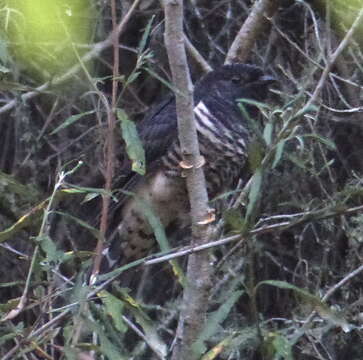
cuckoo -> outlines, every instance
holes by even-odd
[[[113,213],[116,224],[109,235],[109,246],[104,249],[103,269],[108,269],[145,256],[155,244],[153,231],[145,216],[143,208],[135,198],[140,199],[150,207],[159,218],[165,229],[172,227],[184,227],[190,224],[189,205],[185,181],[181,173],[180,163],[182,159],[177,132],[177,117],[174,97],[170,96],[137,124],[137,129],[146,154],[146,175],[142,176],[132,171],[130,161],[125,159],[120,179],[117,187],[124,191],[132,192],[135,196],[122,195]],[[223,66],[203,76],[196,84],[194,90],[194,111],[200,151],[205,160],[204,171],[209,199],[228,191],[233,190],[239,179],[247,176],[246,170],[247,148],[252,134],[245,116],[238,105],[238,99],[248,99],[256,101],[264,101],[267,96],[270,84],[274,82],[273,77],[264,74],[260,67],[244,64],[233,64]],[[256,117],[259,108],[248,102],[245,106],[248,116]]]

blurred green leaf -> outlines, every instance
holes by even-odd
[[[248,204],[246,212],[246,218],[248,224],[249,222],[251,217],[254,213],[258,204],[258,202],[260,198],[262,183],[262,169],[258,168],[255,172],[251,180],[252,180],[250,189],[248,197]]]
[[[69,117],[60,125],[50,133],[50,135],[54,135],[55,134],[61,130],[66,128],[74,123],[83,117],[87,115],[89,115],[95,113],[95,110],[91,110],[80,114],[73,115]]]
[[[292,350],[292,346],[286,338],[280,335],[276,335],[278,336],[275,336],[272,342],[273,346],[275,350],[275,355],[274,359],[279,360],[277,359],[289,360],[293,360]]]
[[[114,322],[115,326],[117,330],[123,333],[126,332],[127,328],[124,323],[121,316],[123,312],[124,307],[124,303],[116,297],[110,293],[109,292],[102,290],[98,295],[101,299],[102,301],[105,305],[105,311],[106,311],[108,315],[110,315]]]
[[[46,256],[46,261],[52,264],[60,264],[63,260],[65,256],[64,252],[57,249],[56,245],[52,239],[47,235],[42,235],[37,237],[36,236],[36,241],[39,242],[41,248],[44,252]]]
[[[265,141],[266,145],[270,146],[272,144],[272,140],[273,126],[272,122],[268,122],[264,128],[263,137]]]
[[[233,231],[237,232],[241,232],[244,228],[245,224],[245,220],[241,215],[240,211],[237,209],[229,208],[231,209],[227,209],[223,214],[223,217],[226,224],[231,227]]]
[[[117,109],[117,117],[121,122],[122,136],[126,144],[126,151],[129,157],[132,162],[132,170],[142,175],[146,174],[145,173],[145,153],[134,122],[128,119],[128,117],[124,110],[120,109]]]
[[[155,15],[153,15],[148,22],[143,33],[143,35],[140,41],[138,48],[138,52],[139,54],[143,53],[146,47],[147,40],[149,37],[151,30],[152,24],[155,18]]]
[[[108,339],[107,335],[99,324],[90,320],[86,318],[83,318],[83,320],[88,329],[94,332],[98,335],[100,343],[99,348],[102,354],[107,356],[109,360],[120,360],[127,359],[120,351],[117,346],[116,346]]]
[[[212,337],[219,329],[222,323],[227,317],[235,303],[240,297],[243,293],[243,291],[236,291],[231,293],[227,301],[224,302],[216,311],[209,314],[205,326],[196,342],[192,345],[193,351],[196,355],[200,355],[206,352],[206,347],[204,342]]]
[[[263,108],[268,109],[270,108],[270,105],[265,103],[260,102],[255,100],[250,99],[240,98],[241,99],[237,99],[237,102],[244,104],[252,105],[263,109]]]
[[[318,107],[315,105],[311,105],[309,106],[305,106],[303,107],[297,112],[292,116],[290,120],[294,120],[308,113],[314,113],[318,111]]]
[[[307,291],[284,281],[272,280],[267,280],[265,281],[259,282],[255,288],[255,293],[261,285],[269,285],[277,287],[282,289],[286,289],[294,291],[303,301],[309,304],[318,312],[320,316],[330,321],[335,325],[340,327],[346,332],[350,330],[351,326],[340,316],[334,311],[330,309],[328,305],[319,298],[319,297],[312,294]]]
[[[283,336],[277,332],[270,332],[264,336],[264,341],[262,347],[262,351],[264,355],[264,358],[268,359],[277,360],[293,360],[292,349],[292,344]]]
[[[79,218],[74,216],[67,213],[62,212],[58,211],[52,211],[52,213],[55,213],[60,215],[71,220],[77,224],[91,232],[94,237],[97,238],[99,237],[99,230],[90,225],[86,222]]]
[[[256,169],[260,167],[263,157],[264,153],[264,149],[262,144],[261,143],[261,142],[256,139],[253,139],[248,145],[248,161],[251,172],[254,172]]]
[[[284,147],[286,142],[285,138],[284,140],[282,140],[277,144],[274,158],[272,166],[272,168],[275,168],[278,164],[281,159],[283,152]]]
[[[305,137],[309,137],[317,139],[317,140],[325,145],[331,150],[336,150],[336,146],[334,142],[331,140],[324,137],[320,135],[315,133],[316,134],[307,134],[303,136]]]
[[[164,85],[172,91],[174,92],[172,93],[179,93],[180,95],[180,91],[174,87],[172,83],[164,79],[151,69],[147,67],[145,67],[144,70],[150,74],[152,76],[158,80]]]
[[[151,207],[149,203],[138,197],[134,196],[140,210],[142,210],[143,214],[146,218],[149,224],[153,230],[155,237],[158,243],[161,250],[166,252],[171,249],[166,235],[165,230],[159,218]],[[173,271],[177,278],[183,287],[185,283],[185,276],[181,268],[176,260],[171,260],[170,263],[172,265]]]

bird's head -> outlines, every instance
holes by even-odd
[[[269,75],[264,74],[262,70],[257,66],[245,64],[233,64],[231,65],[225,65],[207,74],[197,83],[195,90],[197,98],[203,98],[206,96],[216,96],[227,100],[233,102],[241,98],[259,101],[264,101],[267,97],[269,86],[276,82],[275,78]]]

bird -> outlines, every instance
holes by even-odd
[[[113,218],[109,233],[109,244],[103,251],[102,272],[144,257],[148,254],[155,244],[153,230],[144,214],[144,210],[137,198],[149,204],[165,229],[190,226],[190,209],[185,181],[180,164],[182,158],[178,136],[175,97],[171,95],[158,105],[137,124],[137,130],[145,152],[146,164],[146,174],[143,176],[131,170],[131,161],[126,157],[122,165],[117,186],[123,194],[112,212]],[[249,99],[255,101],[265,101],[271,84],[276,81],[272,76],[264,74],[261,68],[254,65],[237,63],[221,66],[203,76],[194,86],[194,112],[200,151],[205,160],[204,169],[207,191],[210,199],[228,191],[233,190],[245,170],[251,133],[246,117],[238,105],[238,99]],[[247,116],[254,117],[258,114],[258,109],[255,105],[246,103]],[[136,196],[125,196],[125,191],[132,193]]]

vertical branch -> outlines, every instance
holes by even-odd
[[[105,180],[105,184],[104,188],[107,194],[102,196],[102,205],[100,227],[100,233],[96,248],[96,253],[94,261],[91,279],[91,284],[99,272],[102,256],[103,245],[106,233],[108,221],[108,212],[110,201],[110,194],[112,190],[112,181],[114,173],[115,143],[114,139],[115,125],[116,122],[115,117],[117,102],[119,68],[119,34],[117,30],[117,13],[116,0],[111,0],[111,8],[112,26],[113,30],[112,34],[113,54],[113,71],[111,107],[108,107],[107,116],[107,133],[105,147],[105,161],[106,165]]]
[[[186,180],[191,208],[192,228],[192,240],[194,245],[206,243],[210,236],[208,200],[203,169],[202,168],[203,160],[200,155],[193,109],[194,110],[193,93],[184,44],[183,27],[183,0],[164,0],[165,20],[165,42],[174,84],[179,91],[175,94],[178,123],[178,134],[183,160],[181,165],[186,174]],[[210,284],[211,269],[208,251],[189,255],[187,271],[187,284],[184,291],[177,333],[177,343],[174,349],[172,359],[193,359],[197,357],[192,350],[192,345],[197,339],[205,322]]]
[[[256,41],[256,40],[264,29],[266,24],[266,16],[271,17],[278,8],[280,1],[276,0],[257,0],[255,3],[248,17],[245,21],[238,33],[231,46],[226,57],[225,63],[230,64],[236,62],[246,62]]]

